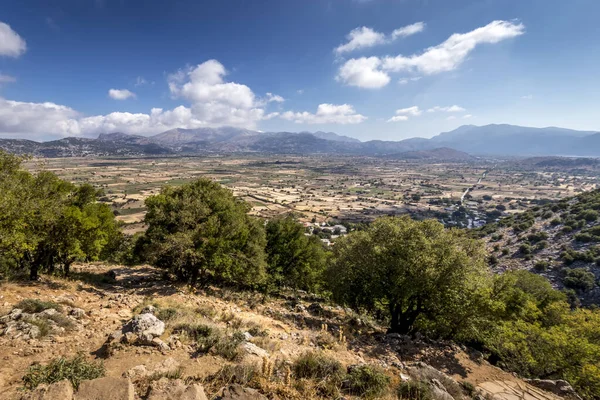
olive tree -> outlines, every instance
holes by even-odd
[[[217,280],[246,285],[261,283],[265,277],[265,236],[263,224],[255,218],[248,215],[250,207],[247,203],[234,197],[231,191],[208,179],[201,178],[191,183],[176,187],[167,186],[162,189],[160,194],[149,197],[146,201],[147,213],[144,220],[148,227],[145,239],[145,249],[148,253],[149,261],[156,266],[169,269],[181,279],[188,280],[193,286],[199,279],[202,284]]]
[[[275,218],[269,221],[266,226],[267,243],[266,250],[270,283],[277,287],[286,286],[297,289],[314,290],[319,286],[325,266],[327,255],[323,245],[317,236],[306,236],[304,227],[295,220],[290,214],[284,217]]]
[[[462,231],[445,229],[443,225],[433,220],[415,221],[407,217],[384,217],[373,222],[366,230],[352,233],[337,241],[334,247],[334,261],[328,270],[328,284],[335,300],[358,310],[383,312],[390,320],[390,332],[410,333],[416,323],[441,335],[454,337],[459,329],[466,329],[476,316],[479,299],[484,298],[489,282],[484,249],[481,243],[467,237]]]

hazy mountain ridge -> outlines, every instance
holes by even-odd
[[[447,149],[476,155],[531,156],[600,156],[600,133],[591,131],[579,131],[555,127],[534,128],[503,124],[480,126],[466,125],[449,132],[444,132],[430,139],[416,137],[399,141],[370,140],[365,142],[330,132],[262,132],[230,127],[187,129],[179,128],[166,131],[153,136],[131,135],[119,132],[100,134],[97,139],[71,137],[42,143],[23,139],[0,139],[0,148],[16,153],[25,153],[48,157],[84,156],[89,155],[112,156],[124,155],[191,154],[246,152],[296,154],[339,154],[377,156],[391,155],[395,157],[402,153],[430,151],[436,149]],[[446,152],[406,154],[408,158],[429,159],[443,159],[450,155]],[[450,159],[466,159],[464,155],[454,154]]]

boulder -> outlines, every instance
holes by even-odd
[[[11,321],[7,323],[5,328],[2,334],[12,339],[17,339],[19,338],[25,340],[33,339],[39,337],[41,334],[40,329],[36,326],[32,324],[22,321]]]
[[[268,400],[266,396],[263,395],[254,389],[243,387],[237,384],[233,384],[228,386],[224,388],[219,392],[215,398],[215,400]]]
[[[124,332],[132,332],[136,334],[141,337],[145,337],[151,334],[150,342],[153,337],[157,337],[162,335],[165,330],[165,326],[164,322],[160,320],[152,314],[148,313],[144,313],[134,317],[124,328]]]
[[[124,373],[122,377],[127,377],[133,380],[140,378],[157,374],[164,374],[173,371],[178,370],[181,366],[179,362],[173,358],[169,357],[163,361],[149,368],[145,365],[139,365],[132,368]]]
[[[73,388],[71,384],[67,379],[50,385],[43,384],[39,385],[35,390],[22,396],[20,400],[73,400]]]
[[[431,380],[431,384],[430,385],[432,390],[433,398],[437,400],[454,400],[454,398],[448,393],[446,388],[444,386],[439,380],[435,378]]]
[[[124,334],[121,339],[121,342],[127,344],[132,345],[136,343],[138,339],[138,337],[135,333],[131,332],[128,332]]]
[[[80,385],[78,390],[74,397],[75,400],[134,400],[135,393],[133,384],[131,382],[128,378],[123,378],[105,377],[92,380],[83,381]]]
[[[262,358],[263,357],[268,357],[269,353],[265,350],[252,343],[248,342],[246,342],[242,344],[242,348],[246,351],[246,353],[258,356]]]
[[[69,312],[69,316],[70,315],[77,319],[82,319],[86,314],[84,310],[80,308],[74,308]]]
[[[181,379],[173,380],[169,380],[165,378],[161,378],[161,379],[152,383],[149,390],[148,400],[207,400],[204,390],[202,385],[196,384],[186,385]]]
[[[8,314],[4,316],[0,317],[0,323],[7,323],[10,321],[15,321],[21,319],[23,312],[21,309],[17,309],[15,308]]]
[[[570,384],[570,383],[564,380],[554,380],[532,379],[525,379],[525,381],[531,385],[550,392],[558,395],[562,397],[567,398],[581,400],[581,398],[576,392]]]

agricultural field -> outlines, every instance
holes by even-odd
[[[61,178],[77,183],[88,182],[104,190],[105,196],[101,199],[113,207],[118,219],[126,224],[126,231],[132,233],[143,230],[144,201],[148,196],[158,193],[163,185],[179,185],[200,177],[208,177],[228,187],[237,195],[252,204],[252,214],[267,218],[290,212],[296,213],[300,221],[307,223],[367,222],[378,216],[410,213],[417,217],[435,217],[449,226],[476,227],[496,219],[503,214],[523,212],[533,205],[570,196],[597,188],[599,184],[597,171],[563,168],[511,161],[481,159],[467,162],[453,162],[411,161],[370,157],[316,156],[232,156],[159,158],[63,158],[30,160],[27,165],[32,171],[44,168],[58,174]]]

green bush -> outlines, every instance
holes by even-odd
[[[340,362],[319,352],[308,352],[297,358],[293,364],[293,371],[296,378],[317,379],[323,380],[328,379],[332,379],[336,381],[341,381],[345,374],[344,369]]]
[[[58,311],[62,309],[60,305],[54,302],[50,301],[44,301],[37,299],[25,299],[16,304],[14,308],[20,309],[24,312],[33,314],[34,313],[38,313],[48,309],[54,309]]]
[[[386,390],[390,382],[390,378],[379,368],[366,365],[362,365],[351,369],[345,379],[345,386],[350,394],[371,399],[380,397]]]
[[[205,353],[209,351],[222,357],[230,361],[239,360],[243,354],[240,344],[245,340],[243,333],[237,331],[231,335],[226,334],[216,327],[203,324],[178,324],[173,329],[173,333],[183,333],[195,342],[199,351]]]
[[[539,272],[542,272],[547,270],[550,264],[546,261],[539,261],[534,265],[534,269]]]
[[[42,384],[52,384],[67,379],[77,389],[82,381],[94,379],[101,377],[105,375],[105,366],[100,362],[96,363],[87,361],[82,353],[70,359],[60,357],[52,361],[47,365],[35,364],[29,367],[28,371],[23,378],[25,388],[29,389],[33,389]]]
[[[178,314],[178,310],[174,308],[159,308],[158,312],[156,313],[156,317],[161,320],[164,321],[168,321],[174,319]]]
[[[414,400],[434,400],[431,388],[426,382],[420,381],[409,381],[405,382],[402,382],[398,388],[398,395],[399,399]]]
[[[531,253],[532,251],[532,249],[530,245],[525,243],[519,247],[519,251],[523,254],[526,255]]]
[[[584,291],[588,291],[595,287],[595,275],[591,272],[583,268],[576,268],[572,269],[568,268],[565,268],[565,275],[564,282],[565,286],[574,289]]]

